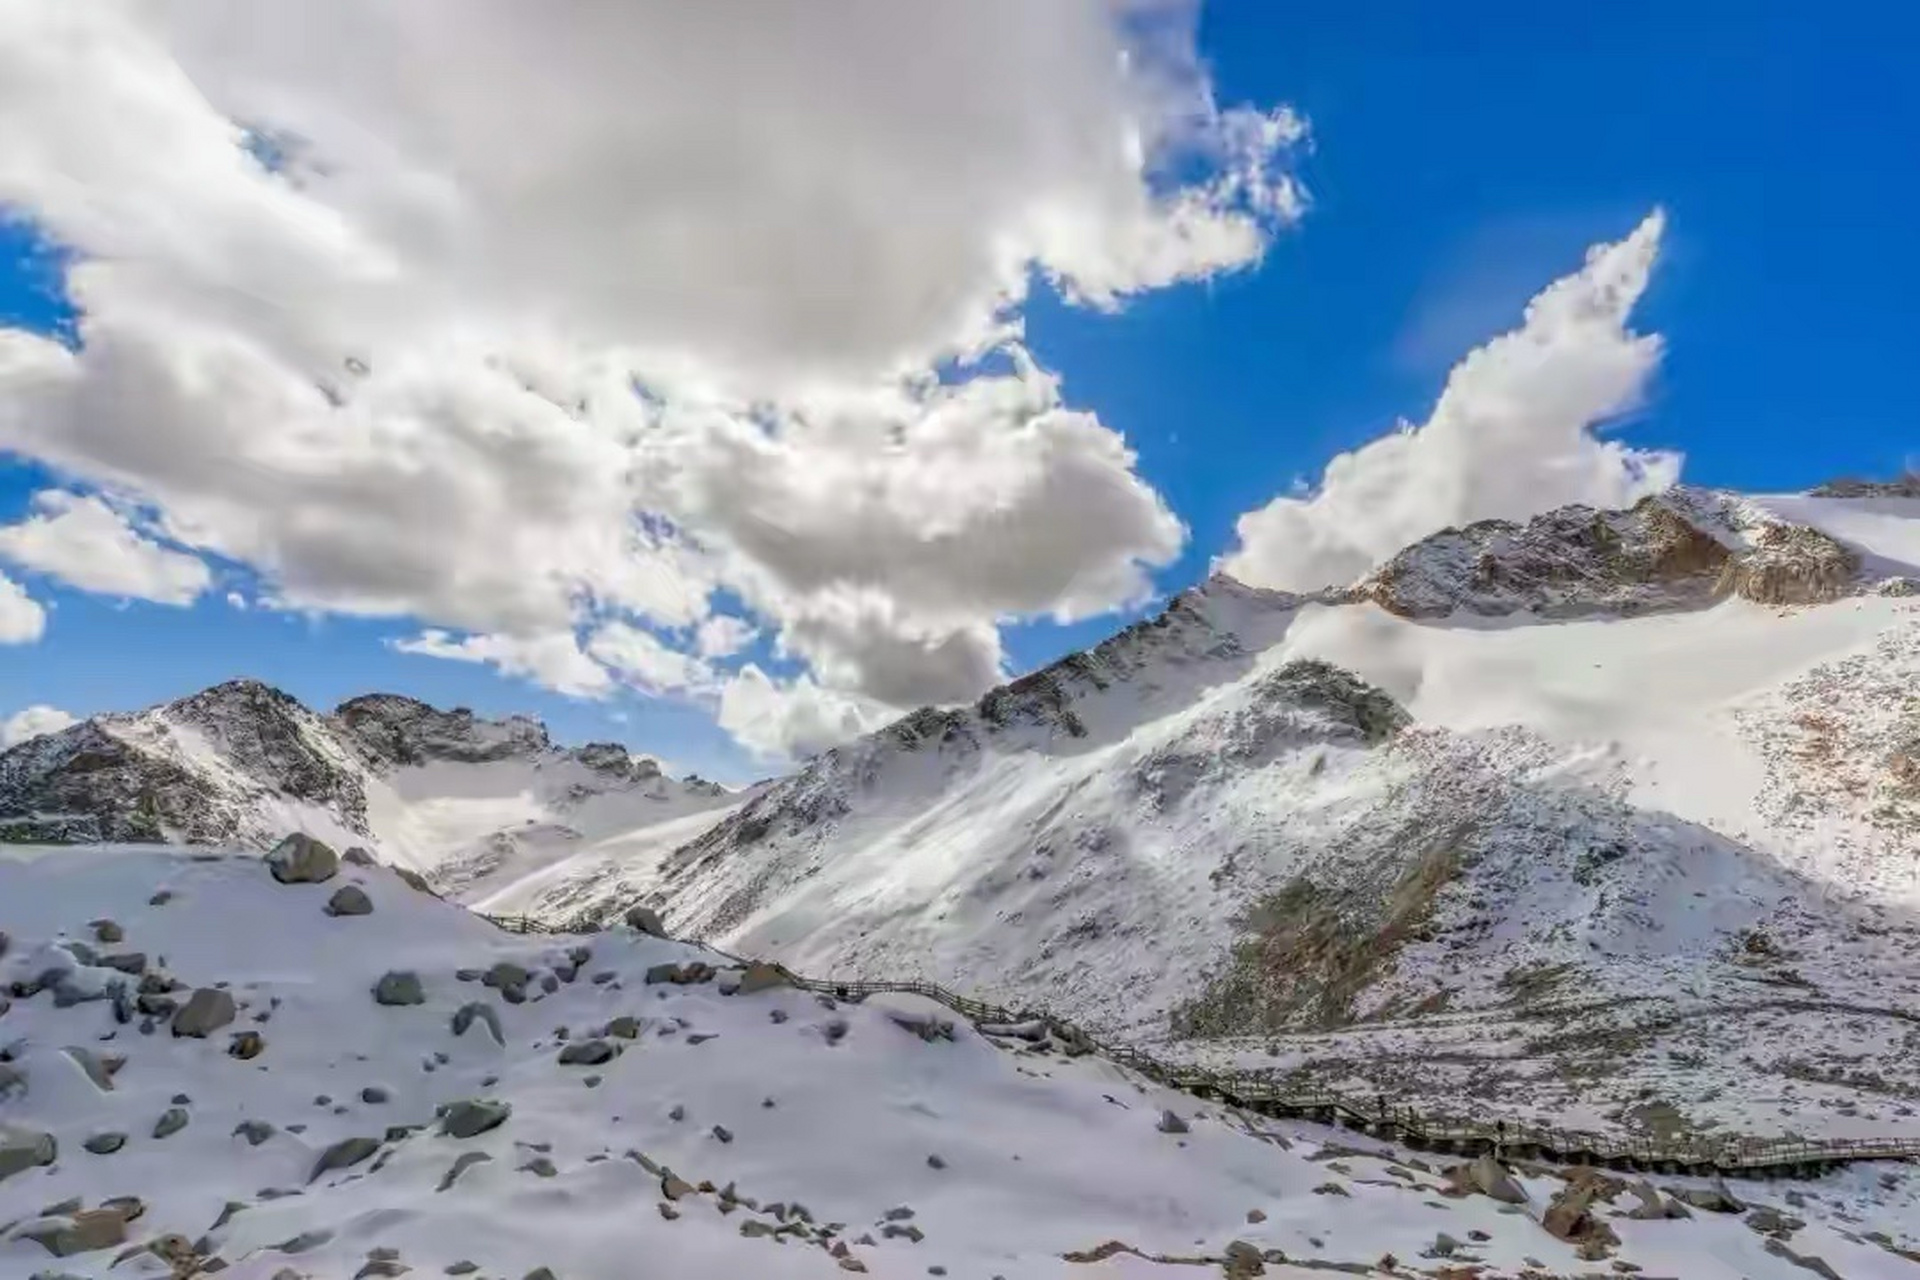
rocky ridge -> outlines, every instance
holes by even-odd
[[[489,722],[464,708],[446,712],[401,695],[375,694],[352,698],[329,714],[316,713],[289,695],[256,680],[235,680],[145,711],[101,716],[0,752],[0,838],[22,841],[242,844],[264,849],[275,841],[295,810],[326,815],[341,834],[378,846],[381,835],[369,802],[370,793],[399,772],[431,765],[481,766],[517,763],[558,775],[571,769],[579,776],[567,786],[573,802],[610,792],[637,791],[699,803],[725,799],[725,789],[697,778],[667,780],[656,763],[609,742],[557,748],[540,722],[523,716]]]

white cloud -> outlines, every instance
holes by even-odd
[[[0,574],[0,644],[21,644],[32,643],[40,639],[45,629],[45,609],[31,598],[22,587],[4,574]]]
[[[717,685],[715,674],[704,660],[671,648],[650,633],[619,621],[603,624],[590,638],[586,649],[589,655],[612,670],[630,685],[650,693],[700,694],[713,691]]]
[[[568,635],[611,618],[701,638],[715,590],[730,591],[823,688],[899,706],[974,694],[1000,672],[999,624],[1027,616],[1080,617],[1135,601],[1185,537],[1116,432],[1066,405],[1054,380],[1030,366],[938,385],[923,370],[1016,334],[1030,280],[1101,308],[1140,291],[1250,265],[1304,203],[1285,166],[1303,128],[1286,109],[1221,108],[1195,52],[1196,6],[1186,0],[984,0],[964,5],[837,0],[793,8],[730,0],[524,5],[508,0],[334,0],[318,25],[307,8],[220,0],[16,0],[0,8],[0,198],[79,251],[69,288],[84,313],[80,350],[0,332],[0,445],[142,503],[168,539],[248,566],[267,605],[401,617],[475,638],[419,646],[599,690]],[[244,154],[240,122],[273,135],[284,162],[271,174]]]
[[[731,615],[715,614],[703,621],[696,630],[695,641],[697,650],[702,657],[716,659],[732,656],[747,646],[757,635],[756,629],[744,620]]]
[[[1318,486],[1305,495],[1281,497],[1238,521],[1239,547],[1216,567],[1254,585],[1301,591],[1350,582],[1407,545],[1440,529],[1489,518],[1522,519],[1571,502],[1620,508],[1677,480],[1681,461],[1678,454],[1638,450],[1594,436],[1595,428],[1638,406],[1663,351],[1659,336],[1634,334],[1626,325],[1656,261],[1664,220],[1657,210],[1624,240],[1592,248],[1583,269],[1550,285],[1529,303],[1522,326],[1475,349],[1454,368],[1429,419],[1333,459]]]
[[[895,717],[895,710],[871,700],[826,689],[806,675],[782,682],[749,662],[727,683],[721,695],[718,723],[750,751],[764,759],[779,761],[805,757],[880,727]]]
[[[8,748],[35,737],[60,731],[78,722],[77,718],[65,711],[45,704],[36,704],[25,708],[0,721],[0,749]]]
[[[472,635],[457,639],[441,629],[428,629],[417,637],[393,642],[391,647],[401,652],[494,666],[505,674],[530,679],[559,692],[586,697],[599,697],[610,691],[612,683],[605,670],[586,656],[571,633],[550,633],[536,636]]]
[[[34,495],[32,516],[18,524],[0,527],[0,557],[50,576],[81,590],[172,605],[189,605],[209,586],[212,573],[201,559],[163,546],[132,528],[124,517],[100,498],[49,489]]]

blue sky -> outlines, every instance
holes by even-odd
[[[1632,326],[1668,342],[1644,408],[1617,429],[1630,442],[1684,450],[1689,481],[1757,490],[1801,487],[1838,473],[1893,473],[1919,451],[1920,388],[1908,369],[1920,283],[1920,242],[1910,233],[1920,174],[1906,153],[1920,130],[1920,85],[1910,73],[1913,31],[1869,26],[1840,6],[1480,3],[1468,6],[1237,3],[1207,7],[1198,34],[1219,102],[1289,103],[1312,122],[1312,146],[1296,163],[1312,205],[1297,225],[1278,232],[1259,266],[1143,295],[1112,315],[1038,296],[1025,311],[1027,342],[1075,407],[1093,410],[1139,453],[1137,470],[1191,530],[1183,553],[1153,577],[1162,592],[1192,584],[1232,544],[1235,519],[1402,419],[1423,420],[1453,365],[1473,347],[1517,323],[1526,300],[1578,266],[1587,246],[1623,237],[1656,205],[1670,217],[1659,264]],[[218,590],[187,608],[106,599],[21,573],[51,614],[39,644],[0,649],[0,714],[36,702],[82,714],[145,704],[244,673],[269,680],[318,705],[377,688],[489,712],[534,711],[563,739],[612,738],[707,774],[738,781],[761,770],[698,705],[626,691],[599,702],[566,697],[478,665],[399,653],[388,642],[419,630],[407,621],[228,607]],[[0,234],[0,323],[46,332],[72,325],[55,261],[19,222]],[[1071,623],[1019,622],[1003,632],[1008,665],[1023,670],[1111,632],[1126,612]],[[0,524],[22,518],[32,494],[60,478],[30,458],[0,455]],[[224,565],[222,585],[247,574]],[[764,639],[753,652],[775,666]]]

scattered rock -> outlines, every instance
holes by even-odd
[[[1190,1125],[1171,1110],[1162,1110],[1156,1126],[1159,1132],[1170,1134],[1185,1134],[1190,1132]]]
[[[340,858],[329,846],[302,833],[289,834],[267,855],[266,862],[275,880],[283,884],[318,883],[331,879],[338,871]]]
[[[634,1016],[622,1015],[611,1020],[604,1030],[606,1035],[623,1039],[632,1040],[637,1038],[640,1030],[640,1023]]]
[[[161,906],[172,900],[175,895],[173,891],[168,889],[159,889],[148,899],[148,906]]]
[[[127,1220],[120,1212],[104,1209],[79,1211],[66,1218],[37,1223],[21,1230],[18,1236],[38,1242],[53,1256],[62,1257],[116,1246],[126,1242]]]
[[[669,1171],[661,1176],[661,1195],[669,1201],[675,1201],[694,1194],[696,1188]]]
[[[388,1102],[390,1096],[387,1090],[379,1086],[367,1086],[360,1091],[360,1097],[363,1102],[370,1105],[378,1105]]]
[[[671,983],[677,985],[690,985],[708,982],[714,978],[716,971],[711,965],[697,961],[682,965],[669,963],[652,966],[646,971],[645,982],[649,984]]]
[[[152,1134],[153,1139],[164,1139],[184,1128],[189,1122],[189,1114],[184,1108],[175,1106],[166,1110],[156,1122]]]
[[[510,1117],[512,1109],[507,1102],[487,1099],[470,1099],[455,1102],[446,1107],[441,1116],[441,1134],[458,1139],[470,1138],[498,1127]]]
[[[365,1137],[349,1137],[333,1144],[324,1151],[316,1162],[308,1178],[309,1184],[327,1172],[351,1167],[371,1157],[379,1149],[380,1141]]]
[[[83,1047],[69,1045],[63,1051],[83,1072],[94,1086],[101,1091],[112,1091],[114,1087],[112,1080],[114,1069],[111,1058],[104,1058]]]
[[[1313,1193],[1319,1195],[1334,1195],[1342,1197],[1350,1197],[1351,1193],[1341,1184],[1337,1182],[1327,1182],[1314,1188]]]
[[[257,1032],[249,1030],[234,1034],[227,1049],[228,1055],[241,1060],[249,1060],[259,1055],[264,1047],[264,1038]]]
[[[558,1056],[559,1063],[563,1065],[600,1065],[610,1061],[616,1056],[617,1051],[614,1045],[603,1039],[594,1038],[571,1042],[565,1045]]]
[[[468,1151],[458,1156],[442,1178],[435,1191],[443,1192],[451,1188],[460,1177],[468,1168],[477,1163],[490,1161],[494,1158],[485,1151]]]
[[[711,1133],[714,1138],[723,1144],[730,1144],[734,1137],[733,1133],[724,1126],[716,1124],[711,1128]]]
[[[448,1265],[444,1270],[444,1274],[452,1276],[460,1276],[470,1274],[479,1270],[479,1265],[469,1260],[460,1260]]]
[[[463,1036],[475,1020],[480,1021],[487,1029],[496,1044],[504,1047],[504,1037],[496,1011],[486,1002],[477,1001],[467,1003],[454,1013],[452,1020],[452,1031],[455,1036]]]
[[[1250,1280],[1265,1273],[1264,1261],[1260,1250],[1249,1242],[1242,1240],[1234,1240],[1227,1245],[1223,1254],[1223,1269],[1227,1280]]]
[[[145,952],[126,952],[107,955],[100,958],[100,966],[135,976],[140,976],[144,974],[148,964],[148,958]]]
[[[1527,1195],[1505,1166],[1490,1153],[1485,1152],[1468,1164],[1450,1169],[1446,1175],[1457,1189],[1476,1191],[1501,1203],[1519,1205],[1527,1202]]]
[[[275,1131],[274,1126],[268,1122],[250,1119],[242,1121],[232,1132],[234,1136],[242,1137],[252,1146],[259,1146],[270,1138]]]
[[[539,1177],[550,1178],[557,1175],[557,1168],[551,1160],[544,1156],[537,1156],[528,1162],[519,1167],[519,1171],[532,1173]]]
[[[1804,1220],[1784,1214],[1770,1206],[1756,1206],[1744,1219],[1745,1225],[1756,1232],[1784,1240],[1806,1225]]]
[[[1267,1217],[1263,1210],[1257,1209],[1250,1210],[1246,1216],[1246,1221],[1250,1224],[1257,1224],[1265,1221]]]
[[[790,978],[784,969],[772,964],[758,962],[747,966],[740,976],[736,994],[748,995],[771,989],[790,985]]]
[[[1810,1271],[1826,1280],[1844,1280],[1828,1263],[1820,1257],[1796,1253],[1782,1240],[1770,1238],[1765,1241],[1764,1246],[1767,1252],[1795,1265]]]
[[[947,1168],[947,1163],[941,1155],[935,1154],[929,1154],[926,1162],[929,1167],[935,1170],[943,1170]]]
[[[58,1144],[52,1135],[31,1129],[0,1123],[0,1181],[32,1168],[52,1164],[57,1156]]]
[[[531,979],[531,973],[522,966],[510,962],[502,961],[494,964],[482,975],[481,982],[487,987],[502,990],[511,987],[524,988]]]
[[[115,944],[124,940],[124,931],[121,926],[111,919],[103,918],[89,922],[89,926],[94,932],[95,941],[106,944]]]
[[[337,889],[330,898],[324,908],[325,913],[331,916],[362,916],[371,914],[374,905],[364,890],[356,885],[348,884]]]
[[[101,1132],[88,1137],[82,1144],[85,1150],[94,1155],[108,1155],[119,1151],[126,1143],[128,1135],[118,1132]]]
[[[626,925],[642,933],[661,938],[669,937],[658,913],[652,909],[644,906],[634,906],[625,913],[623,920]]]
[[[204,1038],[212,1032],[232,1022],[236,1015],[236,1005],[230,993],[220,988],[199,988],[194,991],[187,1001],[173,1016],[171,1027],[173,1036]]]
[[[381,977],[373,990],[373,996],[376,1003],[385,1006],[397,1006],[418,1005],[424,1003],[424,995],[419,977],[414,971],[389,971]]]
[[[1677,1199],[1688,1206],[1710,1212],[1732,1214],[1741,1212],[1747,1207],[1731,1194],[1723,1182],[1717,1180],[1710,1188],[1684,1188],[1673,1193]]]

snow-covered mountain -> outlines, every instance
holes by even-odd
[[[520,717],[494,722],[387,693],[356,697],[324,716],[258,681],[240,680],[142,712],[101,716],[0,753],[0,828],[13,840],[170,841],[269,847],[292,829],[342,844],[366,846],[381,859],[426,875],[444,892],[474,894],[565,861],[605,835],[663,823],[686,823],[736,802],[730,791],[697,778],[675,779],[614,743],[557,748],[540,722]]]
[[[661,908],[674,929],[816,972],[921,974],[981,992],[1049,1004],[1110,1032],[1340,1078],[1529,1083],[1525,1105],[1627,1124],[1636,1091],[1669,1092],[1668,1054],[1740,1039],[1762,1006],[1785,1021],[1749,1073],[1721,1115],[1710,1098],[1689,1101],[1689,1123],[1732,1123],[1759,1079],[1792,1078],[1778,1121],[1825,1126],[1845,1098],[1822,1088],[1910,1032],[1920,1005],[1920,849],[1914,757],[1920,734],[1920,500],[1899,496],[1758,498],[1680,489],[1628,512],[1556,511],[1524,525],[1486,524],[1425,539],[1352,588],[1297,598],[1215,579],[1176,598],[1162,615],[959,709],[929,709],[808,763],[663,860],[655,848],[625,866],[614,890],[505,896],[514,911],[615,914],[637,898]],[[1606,1083],[1562,1087],[1579,1056],[1610,1039]],[[1461,1050],[1494,1017],[1509,1020],[1488,1052]],[[1581,1004],[1608,1011],[1576,1036],[1563,1023]],[[1888,1074],[1920,1097],[1920,1075],[1907,1055]],[[1427,1060],[1442,1035],[1462,1067],[1452,1074]],[[1309,1052],[1271,1035],[1320,1032]],[[1409,1022],[1422,1030],[1396,1041],[1373,1032]]]
[[[1751,1125],[1762,1097],[1768,1127],[1846,1133],[1920,1128],[1910,1109],[1864,1106],[1863,1097],[1920,1099],[1920,1058],[1903,1050],[1920,1019],[1920,500],[1893,484],[1759,497],[1678,488],[1621,513],[1575,508],[1435,533],[1351,586],[1298,597],[1216,578],[1175,598],[1160,615],[959,708],[925,709],[740,797],[661,778],[614,751],[554,749],[529,722],[488,725],[395,699],[360,699],[323,718],[256,686],[228,687],[136,717],[110,717],[0,755],[0,813],[90,814],[91,833],[266,844],[292,828],[369,847],[483,910],[566,921],[615,919],[636,901],[658,908],[674,931],[821,974],[925,976],[1197,1057],[1403,1091],[1440,1106],[1473,1089],[1513,1111],[1621,1127]]]
[[[283,884],[256,858],[213,849],[0,848],[0,1275],[18,1277],[318,1280],[442,1275],[515,1280],[891,1277],[1294,1280],[1345,1274],[1443,1279],[1638,1274],[1708,1280],[1910,1276],[1920,1269],[1920,1198],[1903,1166],[1864,1164],[1798,1183],[1705,1180],[1417,1153],[1347,1131],[1261,1116],[1158,1087],[1107,1060],[981,1030],[923,997],[874,995],[856,1003],[755,982],[715,953],[620,927],[583,936],[515,937],[375,866],[302,859],[297,880]]]

